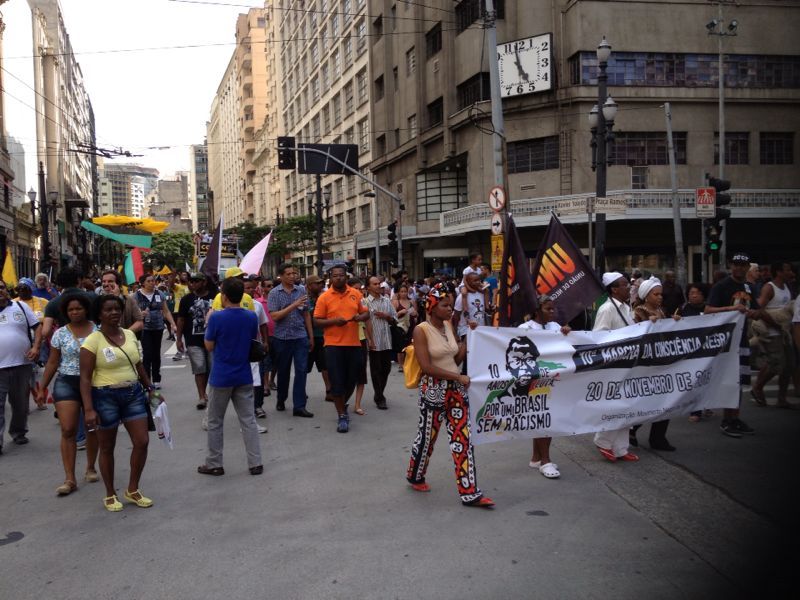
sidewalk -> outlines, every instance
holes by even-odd
[[[427,480],[434,489],[428,495],[411,491],[404,477],[417,420],[415,393],[404,388],[401,374],[392,372],[388,389],[389,411],[376,410],[367,385],[364,418],[353,415],[350,434],[336,434],[334,406],[323,401],[322,383],[316,372],[309,377],[309,408],[316,418],[303,420],[274,410],[275,392],[265,400],[269,433],[261,437],[265,475],[249,476],[238,426],[231,410],[226,421],[225,477],[205,477],[195,472],[206,453],[189,362],[166,359],[163,380],[177,447],[171,452],[153,435],[141,489],[156,502],[147,511],[128,504],[121,514],[102,510],[103,484],[84,484],[72,496],[57,498],[53,490],[63,479],[58,450],[59,431],[51,411],[30,414],[30,444],[20,448],[7,443],[0,461],[0,538],[19,531],[23,539],[0,541],[4,598],[299,598],[646,598],[650,599],[740,597],[757,581],[761,596],[778,575],[764,569],[777,566],[784,555],[778,542],[797,529],[797,494],[791,485],[798,471],[798,428],[800,412],[744,406],[744,418],[758,430],[755,436],[737,440],[720,435],[718,417],[695,425],[682,418],[671,423],[669,438],[679,451],[667,454],[640,449],[640,463],[608,463],[594,450],[590,436],[555,439],[552,452],[563,476],[551,482],[529,468],[530,441],[485,445],[476,449],[479,484],[498,503],[494,512],[459,506],[446,439],[439,439]],[[117,450],[117,489],[126,485],[129,441],[121,430]],[[83,469],[86,454],[80,452],[77,467]]]

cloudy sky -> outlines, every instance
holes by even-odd
[[[250,7],[264,5],[258,0],[224,0],[204,2],[179,2],[167,0],[60,0],[67,30],[95,112],[98,146],[122,148],[143,157],[125,160],[157,168],[164,177],[189,167],[189,144],[203,142],[212,99],[234,49],[236,16]],[[12,0],[1,7],[6,27],[3,41],[6,124],[8,132],[25,145],[27,188],[35,176],[35,141],[33,77],[31,18],[27,0]]]

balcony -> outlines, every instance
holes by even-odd
[[[584,223],[587,218],[586,206],[588,198],[594,198],[593,193],[559,196],[511,201],[509,211],[513,216],[517,227],[543,227],[548,224],[551,212],[555,212],[563,223]],[[773,218],[797,218],[800,213],[800,190],[761,189],[757,190],[739,190],[732,192],[732,219]],[[607,192],[608,200],[615,208],[606,212],[607,220],[672,219],[672,191],[665,189],[648,189],[644,190],[619,190]],[[487,229],[493,212],[485,202],[449,211],[440,215],[440,235],[457,235],[480,229]],[[678,194],[682,219],[695,219],[695,189],[679,189]]]

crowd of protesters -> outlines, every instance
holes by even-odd
[[[208,433],[208,455],[197,471],[208,476],[224,475],[222,422],[229,402],[237,413],[251,475],[263,473],[259,434],[266,433],[267,397],[279,413],[291,399],[292,416],[309,419],[307,380],[316,370],[335,413],[337,433],[350,432],[351,397],[355,416],[367,414],[361,401],[369,378],[374,406],[383,412],[392,406],[386,386],[393,370],[403,371],[405,349],[412,343],[422,376],[419,385],[419,420],[406,478],[414,491],[430,491],[425,474],[440,427],[444,422],[454,460],[458,492],[463,504],[487,508],[495,505],[478,487],[468,423],[469,391],[466,338],[474,327],[496,323],[498,280],[476,252],[463,272],[412,280],[406,272],[357,278],[341,263],[330,268],[324,278],[312,275],[303,278],[293,264],[280,264],[273,277],[246,273],[237,267],[228,268],[221,281],[201,273],[146,274],[127,287],[115,269],[88,278],[70,267],[59,272],[54,287],[46,275],[20,279],[13,291],[0,281],[0,455],[5,434],[5,403],[10,405],[9,435],[16,445],[27,444],[29,394],[41,410],[53,400],[61,429],[61,456],[66,479],[55,491],[67,496],[78,488],[76,451],[87,449],[84,482],[97,482],[96,459],[107,491],[102,503],[109,512],[123,509],[114,487],[114,450],[118,425],[123,423],[131,439],[131,474],[122,498],[142,508],[154,504],[138,488],[146,459],[151,407],[164,399],[160,394],[164,331],[175,343],[174,361],[188,360],[195,385],[199,423]],[[590,317],[566,325],[554,322],[556,300],[543,296],[521,329],[555,330],[567,335],[573,329],[613,330],[648,320],[693,317],[725,311],[740,311],[748,317],[740,344],[741,384],[750,385],[750,372],[756,373],[749,392],[756,406],[767,406],[764,386],[777,377],[779,408],[796,408],[787,398],[791,381],[800,392],[800,307],[796,274],[790,264],[781,262],[762,268],[741,252],[731,257],[728,273],[717,275],[713,286],[695,282],[682,290],[671,270],[661,274],[609,271],[601,277],[607,296]],[[597,432],[593,442],[608,461],[638,462],[631,448],[639,445],[636,428]],[[550,480],[561,476],[550,457],[550,438],[534,439],[530,466]],[[720,426],[723,434],[736,438],[754,433],[734,409],[724,409]],[[649,425],[649,448],[660,451],[676,450],[667,439],[668,420]],[[690,422],[712,417],[712,411],[691,413]]]

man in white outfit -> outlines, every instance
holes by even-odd
[[[598,310],[593,329],[594,331],[619,329],[634,323],[632,312],[628,302],[630,295],[630,286],[628,281],[620,272],[606,272],[601,279],[608,293],[608,299]],[[594,438],[594,442],[603,456],[611,462],[619,460],[628,461],[638,461],[640,457],[628,451],[629,443],[629,426],[621,429],[597,432]]]

